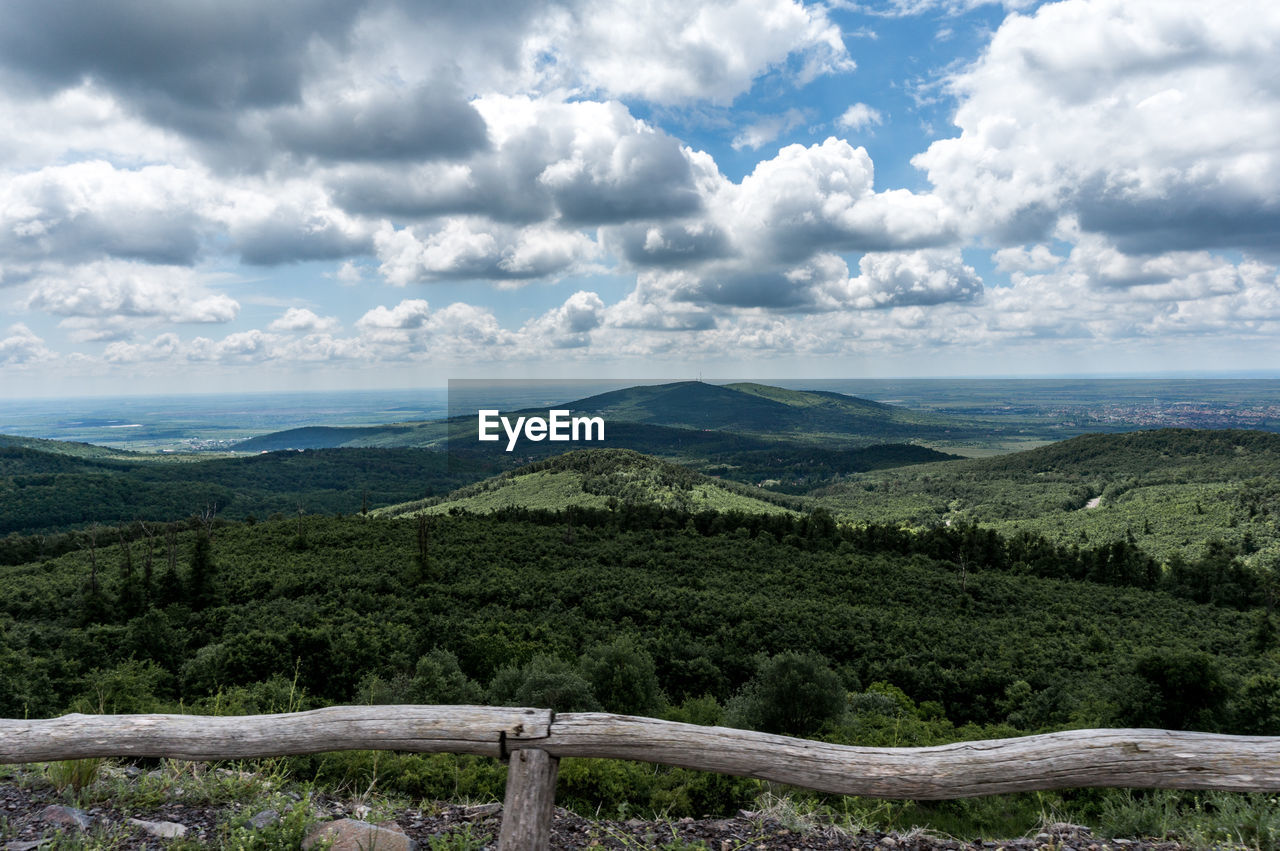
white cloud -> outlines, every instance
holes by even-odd
[[[357,327],[363,330],[378,329],[414,329],[422,327],[430,315],[429,303],[421,299],[411,299],[402,301],[394,307],[389,309],[381,304],[366,313],[357,321]]]
[[[973,268],[964,264],[958,251],[935,251],[925,251],[865,254],[859,261],[858,277],[826,285],[823,293],[832,299],[835,307],[848,307],[863,309],[910,305],[928,306],[951,302],[966,302],[981,298],[984,284]]]
[[[396,229],[386,223],[374,238],[380,273],[391,283],[402,286],[409,283],[456,279],[474,279],[513,282],[562,275],[599,253],[596,244],[582,232],[541,225],[519,228],[489,223],[473,218],[449,218],[437,230],[419,235],[420,227]]]
[[[302,331],[314,333],[330,332],[336,329],[339,324],[335,317],[321,317],[309,309],[292,307],[269,325],[268,330],[278,332],[297,332]]]
[[[649,286],[661,287],[666,298],[694,304],[798,310],[831,309],[816,280],[838,276],[847,281],[847,272],[832,273],[829,258],[840,252],[893,252],[943,246],[956,241],[957,216],[935,197],[902,190],[874,191],[874,167],[865,149],[833,137],[817,145],[786,145],[775,157],[762,161],[737,185],[717,174],[702,182],[707,213],[702,218],[609,229],[604,242],[637,268],[668,268],[672,274],[650,278]]]
[[[543,49],[585,85],[618,96],[639,96],[662,104],[707,100],[726,104],[749,89],[755,79],[769,70],[783,67],[793,56],[799,60],[798,80],[805,81],[826,73],[850,70],[855,67],[845,48],[840,31],[821,6],[806,6],[795,0],[720,0],[691,4],[680,0],[590,0],[566,17],[548,21]]]
[[[735,150],[747,149],[756,150],[778,138],[783,133],[787,132],[804,123],[806,117],[803,111],[793,108],[781,114],[763,117],[744,128],[730,143]]]
[[[1044,0],[871,0],[867,3],[860,0],[835,0],[834,4],[836,8],[843,8],[871,14],[895,17],[916,16],[939,12],[948,15],[961,15],[984,6],[998,5],[1011,10],[1018,10],[1033,7]]]
[[[564,224],[587,226],[650,218],[664,218],[697,212],[700,204],[696,158],[674,138],[635,118],[621,103],[589,101],[559,102],[553,99],[490,94],[472,102],[486,123],[492,147],[461,162],[390,166],[360,165],[333,168],[325,178],[338,204],[353,214],[388,216],[399,221],[449,215],[476,215],[500,222],[526,224],[556,220]]]
[[[859,102],[852,105],[842,113],[836,121],[837,125],[850,130],[857,131],[873,125],[879,125],[884,121],[880,112],[864,103]]]
[[[431,310],[427,302],[420,299],[406,299],[390,309],[382,305],[366,313],[356,324],[360,334],[360,342],[370,359],[375,361],[426,360],[434,357],[453,363],[464,362],[469,358],[487,361],[502,357],[502,349],[511,350],[518,339],[515,333],[502,328],[489,309],[464,303],[454,303],[437,310]]]
[[[1053,268],[1062,262],[1063,258],[1053,254],[1050,248],[1044,244],[1037,244],[1030,247],[1020,246],[1001,249],[995,252],[993,256],[998,271],[1006,272],[1019,271],[1023,272],[1048,270]]]
[[[66,268],[47,267],[32,282],[32,291],[26,302],[28,309],[40,309],[59,316],[100,319],[119,317],[162,320],[179,323],[223,323],[232,321],[239,312],[240,304],[225,294],[210,292],[202,274],[183,266],[155,266],[137,262],[110,260]]]
[[[1069,0],[1041,6],[1033,15],[1007,17],[978,61],[949,81],[960,102],[955,117],[961,136],[936,142],[912,161],[927,171],[939,194],[957,208],[971,211],[970,228],[1007,244],[1042,240],[1065,214],[1075,217],[1084,231],[1106,234],[1126,251],[1157,252],[1177,248],[1250,248],[1274,252],[1274,236],[1280,226],[1280,90],[1273,84],[1280,72],[1280,11],[1270,3],[1226,2],[1209,14],[1198,0]]]
[[[525,324],[520,331],[523,346],[530,351],[537,351],[548,345],[558,348],[571,348],[587,346],[591,341],[591,332],[600,327],[604,322],[605,304],[595,292],[577,291],[560,306]]]
[[[51,359],[54,355],[46,346],[43,339],[30,330],[25,324],[17,323],[7,329],[7,336],[0,338],[0,364],[11,365],[22,365]]]
[[[86,79],[45,99],[17,86],[5,87],[0,93],[0,125],[7,129],[0,137],[0,160],[11,173],[36,171],[51,164],[81,158],[89,151],[94,158],[107,159],[119,165],[137,168],[163,161],[179,167],[191,166],[193,158],[185,142],[178,134],[153,126],[128,110],[118,97],[92,80]]]
[[[97,160],[47,167],[0,181],[0,251],[6,258],[37,262],[50,259],[65,263],[117,256],[154,263],[191,264],[199,251],[204,223],[197,209],[208,188],[194,172],[169,166],[148,166],[135,170],[119,169],[105,161]]]

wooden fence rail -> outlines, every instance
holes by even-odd
[[[546,848],[558,759],[569,756],[629,759],[757,778],[839,794],[918,799],[956,798],[1007,792],[1091,786],[1280,791],[1280,738],[1133,729],[1084,730],[920,748],[876,748],[854,747],[739,730],[601,713],[555,714],[545,709],[462,706],[369,706],[337,707],[290,714],[226,717],[175,715],[71,715],[45,720],[0,720],[0,764],[96,757],[163,757],[202,761],[266,757],[358,749],[479,754],[511,761],[500,841],[501,849]]]

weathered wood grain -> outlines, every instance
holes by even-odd
[[[502,820],[498,845],[499,851],[531,851],[548,848],[554,808],[555,787],[559,760],[542,750],[535,748],[516,750],[510,756]]]
[[[361,707],[335,707],[290,714],[228,717],[177,715],[70,715],[44,720],[0,720],[0,763],[43,761],[103,756],[132,757],[166,757],[191,760],[209,760],[263,757],[358,749],[464,753],[503,757],[502,744],[547,737],[553,713],[544,709],[467,706],[365,706]]]
[[[537,747],[558,757],[585,756],[638,760],[769,780],[833,793],[893,798],[946,799],[1006,792],[1092,786],[1105,786],[1272,791],[1280,789],[1280,738],[1235,736],[1156,730],[1112,729],[1080,730],[1009,739],[979,741],[924,748],[871,748],[846,746],[738,730],[599,713],[557,714],[549,738],[530,744],[509,743],[508,748]]]
[[[738,730],[599,713],[552,714],[549,710],[463,706],[375,706],[334,708],[282,715],[223,717],[164,715],[103,716],[71,715],[45,720],[0,720],[0,763],[41,761],[98,756],[139,756],[205,760],[261,757],[355,749],[469,753],[497,757],[537,748],[554,757],[577,756],[631,759],[765,779],[835,793],[915,799],[955,798],[1004,792],[1089,786],[1110,786],[1268,791],[1280,790],[1280,739],[1152,730],[1103,729],[1061,732],[1021,738],[970,742],[927,748],[860,748]]]

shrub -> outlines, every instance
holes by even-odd
[[[663,703],[653,658],[637,645],[631,636],[623,636],[608,644],[597,645],[582,656],[581,668],[596,697],[608,711],[626,714],[646,716],[657,714]]]
[[[731,700],[726,712],[727,720],[731,725],[768,732],[804,736],[815,733],[825,725],[839,721],[845,710],[846,693],[838,675],[827,665],[826,659],[818,655],[785,652],[762,662],[755,677]]]

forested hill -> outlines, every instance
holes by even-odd
[[[1029,530],[1063,543],[1086,545],[1123,540],[1136,544],[1160,560],[1197,560],[1207,555],[1236,556],[1260,570],[1280,562],[1280,534],[1273,519],[1280,516],[1280,434],[1245,430],[1164,429],[1115,434],[1087,435],[1015,454],[851,475],[839,483],[810,494],[844,518],[858,522],[899,522],[922,527],[951,523],[978,523],[1007,532]]]
[[[262,518],[274,513],[350,513],[433,494],[442,494],[494,472],[495,468],[469,467],[464,460],[449,464],[443,453],[408,449],[352,449],[273,453],[235,458],[206,458],[151,456],[93,458],[16,446],[0,446],[0,534],[48,534],[99,524],[111,525],[139,520],[167,522],[212,509],[228,519]]]
[[[110,448],[87,443],[44,439],[0,434],[0,448],[26,449],[42,452],[88,459],[144,459],[148,457],[140,453]]]
[[[1035,475],[1048,472],[1068,472],[1081,476],[1130,476],[1173,471],[1200,471],[1226,477],[1241,475],[1272,475],[1280,473],[1280,434],[1250,430],[1157,429],[1113,434],[1084,435],[1035,449],[971,462],[975,472],[988,475]]]
[[[725,438],[746,445],[762,440],[772,444],[797,441],[845,447],[906,440],[953,440],[988,433],[991,425],[980,428],[966,421],[824,391],[800,391],[750,383],[723,385],[689,381],[627,388],[555,405],[581,415],[600,415],[607,421],[611,445],[660,454],[682,444],[722,445]],[[354,427],[306,427],[259,436],[236,445],[239,452],[294,448],[439,446],[448,436],[475,439],[475,413],[446,420]],[[507,412],[510,416],[547,414],[545,408]],[[550,451],[547,446],[526,449],[540,455]]]
[[[537,510],[559,511],[574,506],[601,508],[622,505],[646,504],[691,511],[710,510],[749,513],[787,512],[807,506],[804,500],[705,476],[684,467],[628,450],[578,450],[530,464],[458,490],[442,498],[418,500],[378,510],[375,514],[392,517],[418,513],[441,514],[460,510],[475,513],[486,513],[516,506]]]
[[[693,429],[706,429],[779,437],[833,435],[877,439],[941,436],[949,429],[959,430],[966,424],[938,415],[918,413],[902,408],[835,393],[793,390],[752,383],[718,385],[695,381],[655,385],[642,385],[588,397],[564,405],[576,413],[602,415],[606,421],[644,423]]]

